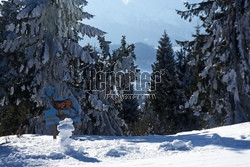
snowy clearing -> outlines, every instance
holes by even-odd
[[[171,167],[182,166],[198,167],[202,166],[215,167],[232,167],[236,166],[245,167],[249,166],[250,162],[250,122],[236,125],[217,128],[206,130],[180,133],[176,135],[162,136],[123,137],[91,136],[75,136],[70,149],[66,152],[60,147],[59,140],[53,140],[52,136],[30,135],[25,135],[18,139],[16,136],[0,137],[0,166],[61,166],[77,166],[100,167],[160,167],[164,166]]]

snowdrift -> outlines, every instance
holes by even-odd
[[[249,166],[250,162],[250,122],[236,125],[221,127],[207,130],[187,132],[166,136],[152,136],[130,137],[91,136],[75,136],[72,138],[71,149],[65,153],[61,151],[59,140],[53,140],[52,136],[30,135],[25,135],[20,138],[14,136],[0,137],[0,166],[49,166],[77,166],[100,167],[152,167],[165,166],[169,167],[197,166],[219,167],[223,166],[230,167],[236,166],[245,167]]]

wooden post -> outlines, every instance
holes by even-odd
[[[57,125],[55,125],[57,124],[53,125],[53,139],[56,139],[57,135]]]

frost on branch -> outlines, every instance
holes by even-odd
[[[227,91],[232,92],[234,95],[234,99],[235,101],[239,101],[239,95],[237,85],[237,75],[234,69],[232,69],[229,73],[223,76],[222,80],[227,86]]]

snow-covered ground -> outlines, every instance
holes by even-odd
[[[176,135],[164,136],[123,137],[89,136],[75,136],[70,149],[65,153],[61,148],[58,140],[53,140],[52,136],[26,135],[20,138],[14,136],[4,137],[0,137],[0,166],[20,167],[21,166],[76,166],[99,167],[174,167],[178,166],[182,167],[186,166],[197,167],[207,166],[212,167],[216,166],[219,167],[250,167],[250,122],[236,125],[217,128],[208,130],[196,131],[180,133]]]

